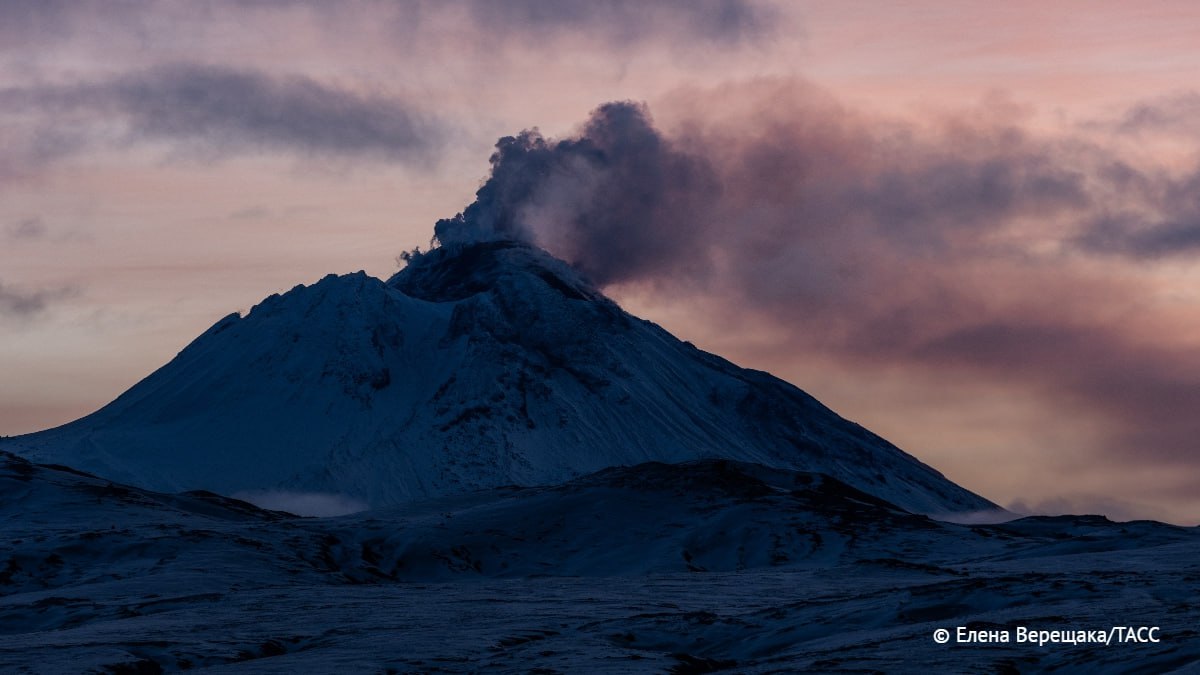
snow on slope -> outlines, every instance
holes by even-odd
[[[264,300],[247,315],[223,318],[167,364],[99,411],[65,426],[9,440],[0,446],[39,461],[55,461],[145,487],[164,490],[205,489],[226,494],[268,489],[337,494],[380,506],[510,484],[544,486],[612,466],[720,458],[826,474],[915,512],[949,512],[995,508],[865,429],[840,418],[804,392],[765,373],[742,369],[678,340],[654,324],[630,316],[580,278],[569,266],[524,243],[500,241],[442,248],[418,257],[386,283],[361,273],[322,280]]]

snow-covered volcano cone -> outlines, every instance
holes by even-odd
[[[654,324],[626,314],[567,265],[527,243],[494,241],[443,247],[416,257],[387,283],[361,273],[327,278],[266,299],[245,316],[231,315],[217,322],[170,362],[99,411],[62,427],[7,440],[3,447],[39,461],[57,462],[156,490],[206,489],[227,494],[260,489],[337,493],[377,506],[495,486],[551,484],[611,466],[721,458],[826,474],[915,512],[970,511],[994,507],[863,428],[843,419],[797,388],[763,372],[743,369],[681,341]]]

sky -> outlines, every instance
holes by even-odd
[[[1025,513],[1082,512],[1200,524],[1200,195],[1200,10],[1188,2],[770,2],[766,0],[429,1],[203,0],[188,2],[6,0],[0,4],[0,434],[14,435],[61,424],[95,410],[161,365],[221,316],[331,272],[394,273],[399,253],[443,239],[509,235],[530,239],[581,268],[627,309],[743,366],[774,372],[992,501]]]

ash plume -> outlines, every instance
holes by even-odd
[[[436,223],[436,240],[446,245],[490,239],[518,239],[540,245],[605,286],[638,284],[719,324],[769,326],[781,337],[780,352],[879,368],[901,367],[933,377],[962,377],[1024,390],[1091,419],[1108,440],[1096,455],[1109,467],[1147,463],[1200,478],[1195,442],[1200,430],[1192,411],[1200,404],[1200,367],[1193,341],[1195,313],[1157,311],[1155,289],[1137,275],[1105,272],[1125,266],[1195,260],[1195,191],[1200,169],[1167,170],[1130,160],[1112,138],[1075,129],[1035,130],[1012,103],[996,97],[964,112],[921,120],[887,119],[845,106],[811,85],[781,79],[676,95],[670,127],[656,127],[644,105],[621,101],[600,106],[575,136],[549,140],[533,129],[500,140],[491,159],[493,173],[464,212]]]
[[[680,237],[679,232],[704,225],[703,210],[719,197],[719,184],[712,169],[702,157],[680,151],[653,126],[645,106],[630,102],[614,102],[597,107],[577,137],[556,140],[544,138],[536,129],[500,139],[491,158],[492,174],[476,195],[476,200],[457,216],[436,222],[435,237],[442,245],[499,239],[522,240],[543,246],[571,262],[598,283],[607,284],[671,272],[673,268],[705,268],[704,236]]]

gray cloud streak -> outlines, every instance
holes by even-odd
[[[294,150],[304,153],[365,156],[392,161],[426,159],[436,137],[436,128],[410,105],[395,99],[362,95],[329,87],[303,76],[271,77],[260,73],[194,65],[177,65],[158,68],[143,73],[122,77],[98,92],[98,97],[127,114],[134,132],[149,137],[195,139],[213,143],[229,151],[237,151],[240,144],[250,148]]]
[[[10,286],[0,282],[0,316],[4,316],[22,319],[30,318],[47,311],[51,304],[57,301],[75,296],[80,291],[75,287],[64,287],[49,289],[26,289]]]
[[[117,118],[127,127],[125,142],[162,141],[184,144],[206,155],[222,156],[274,152],[330,157],[343,156],[391,162],[429,163],[442,140],[443,128],[415,106],[401,100],[335,88],[301,76],[276,77],[260,72],[191,64],[175,64],[124,75],[102,82],[0,90],[0,110],[15,116],[43,115],[19,151],[30,164],[45,163],[81,151],[98,140],[85,131]]]
[[[44,238],[47,234],[47,229],[43,221],[40,217],[30,217],[18,221],[9,225],[6,230],[7,237],[13,240],[35,240]]]
[[[683,48],[727,48],[760,42],[773,36],[779,12],[768,0],[535,0],[460,0],[452,3],[439,0],[395,0],[386,2],[347,0],[334,4],[320,0],[209,0],[205,2],[138,2],[134,0],[7,0],[0,5],[0,52],[84,37],[102,43],[142,44],[148,32],[176,26],[194,33],[217,29],[231,21],[260,26],[264,32],[282,20],[305,20],[322,30],[346,17],[392,28],[400,45],[430,22],[457,24],[459,31],[473,33],[463,46],[515,42],[535,48],[561,37],[594,39],[619,48],[651,43]],[[345,41],[347,37],[330,29],[324,37],[331,42]]]
[[[502,2],[487,0],[472,0],[467,3],[473,17],[480,28],[493,30],[500,27],[510,31],[543,35],[549,32],[575,31],[598,36],[615,44],[628,44],[652,38],[677,42],[696,41],[729,45],[762,40],[772,33],[776,10],[767,3],[748,0],[660,0],[654,3],[635,0],[513,0]]]

